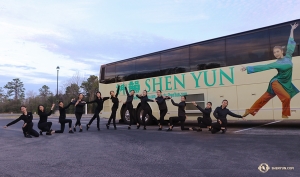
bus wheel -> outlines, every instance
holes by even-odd
[[[125,107],[122,111],[122,118],[125,124],[129,124],[130,122],[130,115],[129,110]]]
[[[138,107],[137,115],[137,119],[140,125],[143,125],[142,117],[143,111],[141,107],[139,109]],[[148,114],[146,114],[145,119],[146,126],[147,125],[151,125],[152,121],[152,119],[150,119]]]

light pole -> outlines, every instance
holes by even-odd
[[[57,86],[56,99],[57,104],[58,102],[58,79],[59,71],[60,67],[58,66],[56,67],[57,73]],[[57,105],[57,111],[58,109],[58,103]]]

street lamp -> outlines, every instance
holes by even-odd
[[[58,103],[58,80],[59,71],[60,67],[58,66],[56,67],[57,73],[57,88],[56,99]],[[57,111],[58,109],[58,104],[57,105]]]
[[[56,96],[58,100],[58,79],[59,71],[60,67],[58,66],[56,67],[57,73],[57,93]]]

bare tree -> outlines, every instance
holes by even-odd
[[[30,90],[26,92],[26,98],[35,98],[37,95],[37,93],[32,90]]]
[[[85,79],[83,74],[82,74],[78,71],[76,71],[73,76],[69,79],[63,82],[63,84],[61,86],[62,93],[63,92],[69,87],[74,84],[78,86],[78,87],[81,86],[82,83]]]
[[[78,71],[76,71],[70,80],[70,83],[75,84],[79,86],[80,86],[85,79],[83,74],[82,74]]]

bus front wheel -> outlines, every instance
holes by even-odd
[[[121,115],[123,120],[125,124],[129,124],[130,122],[130,114],[129,110],[125,107],[126,108],[122,109],[122,115]]]
[[[143,125],[142,117],[143,111],[143,110],[140,106],[140,108],[138,108],[137,115],[137,119],[140,125]],[[152,120],[148,114],[146,114],[145,119],[146,126],[147,125],[151,125],[152,124]]]

